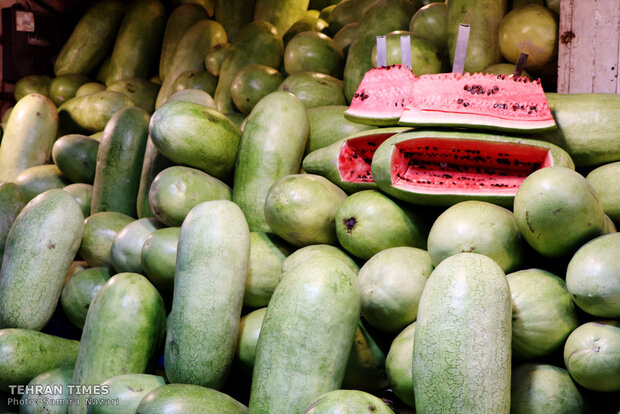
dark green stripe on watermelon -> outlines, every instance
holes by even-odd
[[[405,127],[371,129],[348,136],[328,146],[312,152],[303,159],[303,170],[307,173],[315,174],[323,176],[349,193],[362,190],[376,188],[371,173],[371,164],[374,153],[381,143],[395,134],[411,130]]]
[[[526,176],[542,167],[561,166],[574,169],[574,165],[569,155],[559,147],[545,142],[515,137],[474,132],[443,130],[416,130],[394,136],[385,141],[374,154],[372,165],[372,175],[379,189],[396,198],[416,204],[446,206],[462,201],[475,199],[511,207],[517,189]]]

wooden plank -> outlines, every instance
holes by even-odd
[[[618,0],[562,0],[560,14],[558,60],[558,93],[589,93],[593,92],[610,93],[620,93],[620,83],[618,79],[620,64],[620,9]]]
[[[572,9],[574,0],[562,0],[560,6],[560,13],[558,59],[558,76],[557,89],[558,93],[569,93],[570,87],[570,61],[572,41],[574,34],[572,30]]]
[[[592,47],[594,54],[593,76],[592,83],[592,91],[604,93],[616,93],[617,87],[619,38],[618,33],[620,26],[620,8],[618,3],[609,1],[597,0],[594,12],[595,38]]]
[[[592,92],[592,81],[594,74],[594,63],[595,59],[593,45],[596,38],[596,29],[594,19],[593,6],[594,0],[578,1],[573,2],[573,14],[572,25],[575,36],[572,41],[571,47],[570,72],[571,70],[570,93],[585,93]]]

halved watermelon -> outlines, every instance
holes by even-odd
[[[330,180],[348,193],[376,188],[371,173],[371,163],[375,151],[383,141],[398,133],[411,130],[411,128],[401,127],[391,127],[366,130],[346,137],[326,147],[310,152],[304,159],[302,165],[304,172],[320,175]]]
[[[393,136],[384,141],[374,153],[371,168],[373,178],[379,189],[401,200],[423,205],[448,206],[464,200],[483,200],[511,208],[518,187],[527,175],[539,169],[552,166],[562,166],[574,169],[572,159],[563,149],[543,141],[477,132],[446,130],[414,130]]]

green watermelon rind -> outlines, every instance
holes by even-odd
[[[460,127],[477,128],[505,132],[521,132],[534,133],[552,130],[558,128],[554,119],[546,120],[517,120],[501,118],[490,115],[450,112],[427,110],[416,110],[409,108],[405,108],[397,122],[398,125],[412,127]]]
[[[400,116],[390,117],[386,117],[375,115],[371,116],[366,112],[353,110],[349,108],[344,113],[344,117],[349,121],[357,123],[366,125],[370,125],[380,127],[391,127],[399,125]],[[401,126],[405,126],[404,124]]]
[[[514,200],[514,195],[504,194],[499,195],[485,194],[476,194],[468,191],[437,194],[433,192],[405,190],[393,186],[391,175],[391,165],[393,148],[400,142],[418,138],[461,138],[471,140],[520,143],[550,149],[551,166],[562,166],[574,170],[575,166],[569,154],[558,146],[542,141],[512,136],[492,134],[478,131],[474,132],[436,129],[417,129],[407,132],[399,133],[389,138],[380,145],[374,154],[371,169],[373,179],[379,190],[400,200],[411,203],[432,206],[449,206],[465,200],[480,200],[511,208]]]

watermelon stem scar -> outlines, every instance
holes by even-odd
[[[352,233],[353,228],[356,226],[357,222],[355,217],[351,217],[349,218],[343,219],[343,222],[349,234]]]

